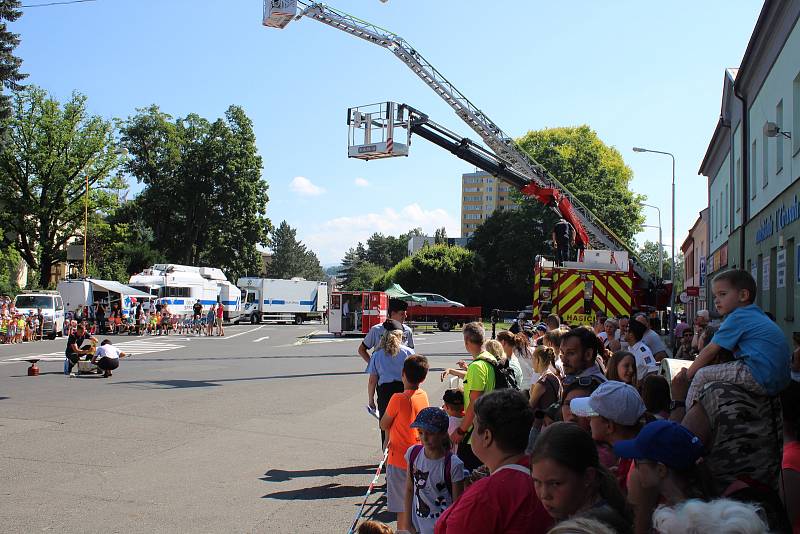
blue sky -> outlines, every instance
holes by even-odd
[[[459,235],[460,175],[475,169],[419,137],[413,140],[410,157],[367,163],[347,158],[346,108],[386,100],[409,103],[455,131],[477,140],[477,136],[421,81],[388,51],[309,19],[294,22],[282,31],[261,26],[262,3],[256,0],[99,0],[89,3],[29,9],[11,29],[21,34],[20,55],[30,79],[64,101],[73,90],[87,94],[92,114],[124,118],[153,102],[175,117],[194,112],[214,120],[231,104],[241,105],[253,120],[271,199],[266,211],[275,224],[286,219],[326,265],[336,264],[346,250],[375,231],[396,235],[418,225],[428,232],[445,225],[450,236]],[[697,172],[719,115],[724,68],[739,66],[762,3],[740,0],[671,1],[557,2],[511,0],[504,2],[396,0],[329,0],[332,5],[400,34],[512,137],[545,127],[589,124],[606,143],[619,149],[635,176],[631,188],[661,208],[665,244],[670,242],[670,158],[631,152],[633,145],[673,152],[677,160],[676,245],[680,244],[707,200],[705,181]],[[658,230],[648,229],[638,239],[657,240]],[[657,224],[656,211],[646,207],[647,224]]]

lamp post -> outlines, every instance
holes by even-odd
[[[83,266],[82,273],[84,279],[87,275],[87,252],[88,230],[88,220],[89,198],[89,176],[88,172],[84,172],[85,178],[85,201],[84,226],[83,249]],[[116,155],[127,155],[129,151],[125,148],[116,148],[113,153]],[[88,161],[84,167],[84,171],[96,158],[96,156]]]
[[[639,147],[633,147],[633,151],[643,153],[645,152],[671,156],[672,162],[671,206],[672,213],[671,236],[671,281],[672,279],[670,298],[670,306],[671,310],[670,321],[670,329],[672,333],[674,348],[674,331],[676,314],[675,313],[675,257],[675,158],[673,154],[669,152],[647,149]]]
[[[657,227],[659,231],[659,276],[663,281],[663,257],[664,253],[662,233],[662,229],[660,208],[654,205],[643,203],[642,202],[642,206],[649,207],[657,210],[658,216],[658,225]],[[655,228],[654,226],[650,225],[643,225],[646,227]]]

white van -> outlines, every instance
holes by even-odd
[[[65,313],[63,301],[61,295],[56,291],[43,291],[35,292],[31,291],[21,293],[15,297],[14,305],[18,312],[27,315],[32,312],[35,316],[40,308],[44,317],[43,334],[52,339],[62,335],[65,317]]]

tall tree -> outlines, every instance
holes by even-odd
[[[222,268],[234,280],[240,275],[259,271],[261,258],[256,245],[268,246],[271,224],[266,216],[267,184],[261,177],[262,158],[258,155],[251,121],[239,106],[229,106],[224,118],[211,122],[193,113],[182,119],[174,119],[156,106],[150,106],[128,119],[122,130],[122,141],[132,156],[125,168],[146,187],[135,201],[139,216],[151,229],[163,253],[173,261],[194,265],[203,264]]]
[[[628,188],[632,173],[617,150],[604,144],[588,126],[531,131],[519,140],[519,145],[571,191],[625,242],[632,245],[632,238],[639,230],[643,220],[640,214],[642,197],[631,192]],[[515,309],[531,303],[534,261],[537,254],[553,258],[551,233],[557,217],[553,211],[534,200],[517,195],[518,210],[495,212],[477,229],[468,247],[487,260],[481,275],[482,303],[485,307]]]
[[[434,237],[434,244],[447,244],[447,235],[445,226],[435,230]]]
[[[3,123],[7,129],[9,144],[0,154],[0,222],[6,232],[5,238],[10,241],[31,269],[38,272],[38,284],[45,287],[49,284],[52,266],[62,256],[65,244],[73,237],[83,232],[85,202],[88,195],[89,213],[113,206],[114,197],[105,190],[115,182],[109,173],[121,163],[114,139],[115,129],[112,123],[96,116],[88,116],[85,96],[76,93],[62,106],[42,89],[31,86],[14,95],[11,117]]]
[[[271,278],[277,278],[288,279],[294,277],[301,277],[311,280],[322,280],[326,277],[315,253],[307,249],[296,237],[296,231],[285,220],[272,233],[272,248],[273,254],[272,259],[267,269],[267,275]]]
[[[643,219],[641,212],[641,202],[645,199],[628,188],[633,176],[632,171],[625,163],[619,151],[605,144],[590,127],[585,125],[576,127],[561,127],[529,132],[517,141],[519,145],[573,193],[577,198],[597,215],[605,225],[611,229],[632,247],[634,235],[640,230]]]
[[[20,43],[19,35],[9,31],[7,22],[14,22],[23,14],[20,10],[21,4],[19,0],[0,0],[0,120],[6,120],[10,118],[12,113],[12,99],[4,90],[15,92],[23,89],[19,83],[28,76],[19,72],[22,60],[13,54],[14,50]]]

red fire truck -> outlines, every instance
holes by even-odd
[[[378,291],[333,291],[330,296],[330,305],[328,309],[328,331],[338,336],[355,334],[366,335],[370,328],[385,321],[387,317],[388,305],[388,294]]]

